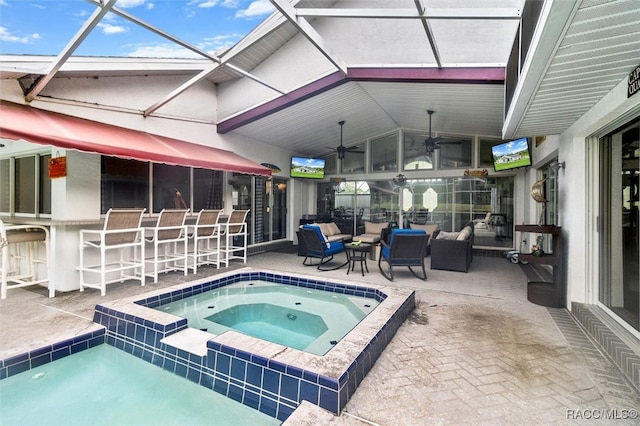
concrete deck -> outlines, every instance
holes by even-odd
[[[590,340],[566,310],[541,307],[526,301],[526,279],[520,268],[503,258],[475,256],[469,273],[431,271],[427,262],[428,280],[423,282],[413,277],[406,268],[397,269],[394,283],[389,283],[379,272],[374,262],[369,262],[369,274],[352,273],[346,276],[346,267],[335,271],[323,272],[301,265],[302,259],[293,254],[273,252],[249,257],[246,265],[234,261],[225,271],[246,266],[284,272],[311,274],[354,282],[410,288],[416,291],[417,309],[400,329],[347,405],[341,416],[336,417],[304,404],[285,424],[388,425],[448,424],[550,424],[593,423],[594,418],[610,418],[617,424],[640,424],[637,410],[640,406],[640,394]],[[94,290],[65,293],[49,299],[45,288],[10,289],[7,300],[0,301],[0,359],[31,350],[86,332],[97,327],[91,321],[95,303],[122,298],[216,274],[218,270],[202,267],[198,274],[185,277],[177,273],[163,275],[158,284],[112,284],[103,298]]]

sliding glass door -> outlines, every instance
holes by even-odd
[[[640,151],[639,144],[640,116],[629,124],[600,140],[600,188],[599,241],[601,257],[599,283],[599,300],[623,320],[636,330],[640,330],[640,293],[639,206],[639,180],[640,176],[639,165]]]

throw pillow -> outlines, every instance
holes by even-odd
[[[321,230],[321,231],[324,235],[328,236],[332,235],[332,234],[328,225],[330,225],[327,223],[318,223],[317,225]]]
[[[329,229],[329,233],[328,231],[327,235],[337,235],[341,234],[341,230],[339,228],[334,222],[331,222],[327,224]]]
[[[471,227],[469,226],[465,226],[460,232],[457,238],[458,241],[462,241],[467,240],[470,236],[472,232]]]
[[[436,239],[452,240],[456,240],[458,238],[459,232],[452,232],[440,231],[438,234]]]

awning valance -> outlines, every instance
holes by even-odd
[[[0,106],[0,137],[13,140],[23,140],[34,143],[53,146],[65,149],[72,149],[129,159],[218,170],[223,170],[258,175],[271,175],[271,170],[232,152],[180,140],[129,129],[16,104],[3,102]]]

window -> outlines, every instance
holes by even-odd
[[[129,160],[113,157],[103,156],[101,160],[102,164],[101,187],[101,213],[105,214],[110,208],[147,208],[149,211],[149,163],[133,160]]]
[[[325,159],[325,175],[334,175],[338,174],[337,163],[337,155],[335,154],[330,154],[332,155],[328,155],[325,157],[321,157]]]
[[[0,212],[6,213],[10,213],[11,199],[11,175],[10,171],[11,161],[10,159],[2,159],[0,162]]]
[[[223,171],[200,169],[193,169],[193,208],[195,213],[203,209],[223,209]]]
[[[12,158],[0,160],[0,211],[9,214],[23,214],[30,215],[51,214],[51,182],[48,172],[48,167],[50,155],[35,155],[24,157]]]
[[[412,132],[404,132],[404,142],[403,146],[404,150],[403,163],[403,170],[407,171],[416,170],[434,170],[433,153],[427,153],[424,141],[428,136],[428,134]]]
[[[485,139],[480,139],[479,144],[479,159],[478,166],[484,168],[488,169],[493,168],[493,159],[491,147],[501,142],[501,140]]]
[[[371,154],[371,164],[370,168],[371,172],[398,171],[397,161],[398,141],[398,133],[392,133],[394,134],[371,140],[370,146]]]
[[[365,169],[365,144],[364,143],[357,145],[353,146],[354,151],[347,151],[345,154],[344,159],[341,160],[341,165],[342,173],[348,174],[359,173],[364,173]]]
[[[181,166],[174,166],[163,164],[152,164],[153,176],[153,213],[158,213],[163,209],[179,209],[190,208],[190,168]]]
[[[451,137],[445,139],[440,142],[439,157],[439,169],[467,168],[472,166],[472,142],[471,138],[461,138]]]

